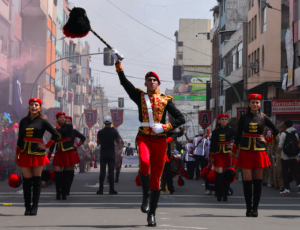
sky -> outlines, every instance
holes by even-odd
[[[145,74],[150,71],[156,72],[159,76],[162,83],[160,87],[162,93],[165,93],[166,88],[172,88],[174,85],[172,78],[173,61],[175,57],[175,31],[179,29],[179,19],[183,18],[196,19],[209,19],[213,20],[210,10],[217,4],[217,0],[70,0],[75,6],[84,8],[91,23],[91,27],[95,31],[111,46],[117,49],[125,58],[122,62],[125,75],[135,77],[133,78],[128,78],[136,87],[145,90],[144,81]],[[120,83],[114,66],[103,66],[103,55],[99,55],[91,57],[92,75],[105,89],[106,96],[110,100],[109,107],[117,107],[117,97],[125,97],[125,108],[133,109],[137,109],[136,105],[131,101]],[[81,42],[88,41],[91,48],[90,52],[94,53],[98,52],[98,48],[102,53],[105,46],[97,37],[90,33],[84,38],[80,39]],[[105,71],[116,74],[103,73],[98,71]]]

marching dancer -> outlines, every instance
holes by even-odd
[[[66,197],[69,183],[67,182],[71,180],[71,176],[73,177],[69,171],[73,168],[74,165],[79,163],[80,159],[78,155],[75,151],[73,135],[73,125],[69,124],[66,124],[65,112],[60,112],[56,114],[57,124],[56,128],[59,134],[59,137],[56,142],[56,148],[52,166],[55,166],[55,173],[56,195],[56,200],[66,200]],[[54,148],[55,147],[51,147],[48,156],[50,158]],[[80,142],[79,145],[80,147]]]
[[[240,147],[240,151],[236,166],[243,169],[243,183],[244,195],[247,209],[246,214],[247,217],[258,217],[258,207],[261,195],[262,185],[262,179],[263,169],[271,165],[266,149],[266,141],[263,136],[263,133],[265,126],[271,128],[275,137],[277,136],[279,132],[277,128],[268,117],[260,112],[261,102],[261,94],[250,94],[249,97],[248,112],[239,118],[237,134],[235,137],[235,142],[232,151],[231,156],[233,159],[237,150]],[[252,193],[252,179],[253,181],[253,196]],[[253,207],[252,204],[252,195],[253,197]]]
[[[131,99],[137,104],[139,113],[139,119],[141,123],[136,140],[139,153],[140,167],[139,175],[143,191],[143,197],[141,209],[143,213],[148,213],[148,226],[156,226],[155,214],[160,194],[160,179],[166,159],[167,144],[166,137],[166,133],[182,125],[185,121],[184,117],[178,109],[174,105],[171,97],[160,93],[158,87],[161,83],[158,75],[153,72],[148,72],[145,77],[145,85],[147,88],[147,92],[146,92],[134,87],[124,74],[123,69],[117,55],[118,51],[112,49],[111,53],[115,60],[116,70],[119,76],[120,82]],[[165,124],[166,112],[167,110],[174,118],[173,122]],[[151,190],[151,201],[149,205],[149,190]]]
[[[52,146],[55,142],[59,136],[57,132],[47,120],[43,116],[41,111],[42,107],[42,100],[38,98],[31,98],[29,101],[29,111],[28,116],[24,117],[20,122],[19,127],[19,134],[17,143],[15,161],[18,166],[21,167],[23,176],[23,192],[25,204],[25,215],[36,215],[37,213],[39,200],[41,189],[42,181],[41,176],[44,165],[49,163],[49,160],[45,154],[46,149]],[[52,135],[51,140],[45,145],[43,142],[43,136],[46,130]],[[31,198],[31,187],[33,187],[33,193]],[[31,200],[32,198],[32,207],[31,204]]]
[[[231,162],[230,153],[232,148],[231,141],[236,134],[235,130],[228,126],[228,122],[229,114],[222,113],[217,117],[218,123],[217,127],[212,133],[211,143],[210,147],[210,151],[212,155],[212,160],[214,164],[216,173],[215,193],[218,201],[222,201],[222,195],[223,197],[223,201],[227,201],[227,197],[228,191],[230,185],[227,181],[223,180],[223,174],[227,168],[232,167]]]
[[[80,133],[80,132],[75,129],[73,129],[72,137],[72,141],[73,145],[75,148],[76,153],[78,156],[77,148],[81,146],[84,141],[86,140],[85,136]],[[66,195],[69,195],[71,186],[73,181],[74,175],[74,171],[75,165],[71,165],[64,168],[65,175],[67,176],[68,183],[66,191]],[[68,124],[73,125],[72,121],[72,117],[70,116],[65,116],[66,120],[66,124]],[[75,139],[78,138],[80,139],[80,141],[77,145],[75,142]]]

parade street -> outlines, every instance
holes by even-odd
[[[141,187],[137,187],[134,180],[138,170],[136,165],[131,168],[122,168],[119,183],[115,183],[115,189],[120,194],[116,195],[108,195],[109,185],[105,180],[104,195],[96,195],[98,185],[99,167],[86,173],[76,173],[70,194],[66,201],[56,201],[55,196],[55,184],[42,189],[39,207],[38,218],[30,216],[24,216],[24,205],[22,187],[14,189],[9,187],[6,181],[1,181],[0,205],[0,229],[118,229],[149,229],[146,225],[146,215],[139,210],[142,196]],[[157,211],[157,226],[153,229],[237,229],[261,229],[268,230],[285,229],[287,225],[292,229],[298,228],[300,217],[300,195],[293,181],[291,185],[291,196],[280,196],[279,191],[264,186],[261,200],[258,218],[245,218],[245,204],[242,187],[242,180],[237,180],[232,185],[235,194],[229,198],[228,202],[217,202],[214,195],[205,195],[203,180],[193,181],[184,179],[185,183],[183,187],[177,186],[177,176],[174,180],[175,184],[175,195],[170,195],[165,191],[161,196]]]

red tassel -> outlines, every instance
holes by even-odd
[[[178,183],[179,186],[184,186],[184,181],[180,175],[178,178],[177,184]]]
[[[189,179],[190,177],[190,176],[185,170],[182,166],[181,168],[181,172],[184,177],[184,178]]]
[[[172,137],[168,137],[167,139],[167,143],[169,143],[174,139]]]
[[[216,180],[216,171],[215,170],[211,170],[208,175],[207,177],[208,181],[213,182],[217,181]]]
[[[141,184],[140,179],[138,174],[135,180],[137,186],[141,186]]]
[[[86,36],[89,32],[84,33],[80,34],[75,34],[70,32],[68,26],[67,28],[65,24],[63,28],[63,33],[66,37],[75,38],[81,38]]]

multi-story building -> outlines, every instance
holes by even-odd
[[[276,100],[281,99],[294,99],[299,98],[297,94],[290,93],[290,94],[284,92],[282,88],[282,80],[286,71],[287,59],[285,37],[288,28],[292,23],[294,21],[298,22],[299,21],[289,17],[289,8],[285,3],[285,1],[277,0],[270,3],[273,8],[276,9],[269,8],[265,1],[260,0],[258,1],[249,1],[248,22],[248,55],[247,90],[251,93],[261,93],[263,100],[272,100],[275,104],[274,110],[276,106]],[[271,115],[272,120],[278,123],[289,117],[275,111]],[[294,9],[294,5],[295,1],[290,1],[290,7]],[[290,114],[290,118],[297,119],[298,114],[294,115]],[[286,91],[291,91],[295,90],[294,85]],[[294,10],[290,9],[290,13],[294,16]],[[297,38],[297,33],[295,33],[293,38]],[[295,59],[296,61],[297,54],[295,54]],[[296,45],[299,40],[296,39]],[[295,29],[296,22],[294,26]]]
[[[21,57],[21,53],[23,41],[22,30],[22,4],[21,0],[4,0],[0,2],[0,113],[5,112],[11,114],[11,119],[15,122],[19,122],[23,115],[22,106],[21,83],[23,66],[29,61],[27,57]],[[26,102],[22,104],[28,105]]]
[[[198,110],[205,110],[206,106],[206,81],[209,81],[211,70],[211,59],[212,45],[209,38],[210,34],[211,21],[206,19],[180,19],[179,24],[179,30],[175,32],[176,42],[176,57],[174,60],[174,65],[178,65],[182,67],[182,74],[181,81],[175,81],[174,93],[172,93],[176,105],[181,111],[192,114],[197,118]],[[195,123],[198,124],[198,118]],[[169,95],[172,92],[168,92]]]

